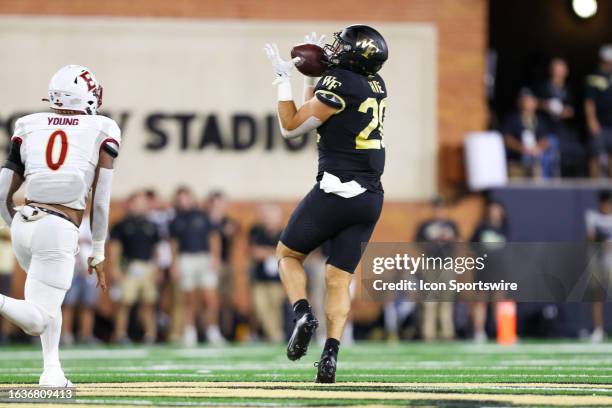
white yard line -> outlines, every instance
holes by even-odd
[[[149,358],[151,350],[146,348],[136,348],[134,349],[92,349],[88,350],[76,349],[61,349],[60,353],[62,360],[109,360],[116,359],[118,360],[142,358]],[[3,361],[9,361],[13,362],[17,360],[41,360],[41,350],[34,351],[0,351],[0,363]]]

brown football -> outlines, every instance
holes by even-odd
[[[318,77],[322,75],[327,68],[327,59],[324,50],[320,47],[314,44],[298,44],[291,49],[291,58],[299,57],[301,60],[295,63],[296,68],[304,75],[314,77]]]

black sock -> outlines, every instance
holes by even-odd
[[[307,299],[300,299],[293,304],[293,309],[296,320],[297,319],[301,318],[304,314],[310,312],[311,308]]]
[[[325,343],[322,355],[323,354],[330,352],[335,356],[337,356],[339,350],[340,342],[336,339],[332,338],[328,338]]]

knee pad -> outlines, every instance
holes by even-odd
[[[28,276],[25,283],[24,293],[24,297],[27,302],[37,307],[37,308],[45,317],[54,318],[61,312],[61,307],[67,290],[54,287]]]
[[[32,310],[38,313],[34,313],[32,317],[36,316],[36,318],[31,320],[29,327],[22,327],[23,331],[27,334],[33,336],[40,336],[44,332],[50,321],[51,317],[43,311],[37,305],[27,302],[32,306]]]

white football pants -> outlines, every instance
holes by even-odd
[[[34,336],[40,336],[43,349],[45,370],[60,367],[58,350],[62,323],[61,307],[66,292],[71,284],[75,263],[75,256],[78,250],[78,228],[70,222],[54,215],[45,214],[32,221],[24,220],[20,213],[16,213],[12,223],[11,232],[13,249],[18,262],[28,275],[25,284],[25,300],[20,300],[0,295],[0,313],[27,333]]]

